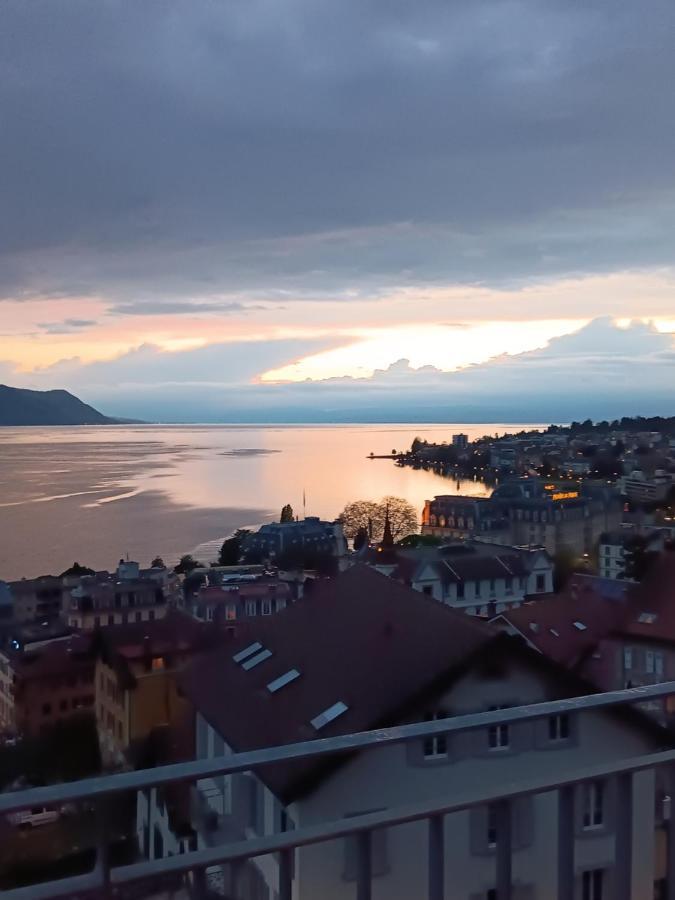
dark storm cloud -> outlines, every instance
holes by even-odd
[[[0,295],[98,293],[128,304],[135,296],[202,295],[238,290],[332,291],[357,282],[367,290],[394,283],[451,279],[503,281],[521,277],[673,263],[672,235],[675,228],[675,52],[675,10],[671,0],[616,4],[615,0],[423,0],[414,4],[400,0],[229,0],[107,0],[4,0],[0,33],[0,203]]]

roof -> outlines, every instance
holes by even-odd
[[[98,630],[98,639],[103,649],[121,659],[129,661],[149,656],[157,656],[169,653],[187,652],[212,646],[219,634],[211,627],[178,610],[169,609],[165,617],[157,620],[106,626]]]
[[[94,658],[91,636],[77,634],[65,639],[52,641],[34,650],[11,650],[5,651],[17,676],[22,679],[39,679],[65,675],[88,668],[93,668]]]
[[[649,569],[642,582],[632,587],[630,612],[621,629],[622,633],[637,638],[646,638],[656,641],[675,643],[675,552],[667,551],[660,555]]]
[[[449,608],[365,566],[357,565],[331,580],[317,583],[310,597],[273,616],[250,621],[246,639],[233,642],[230,647],[201,658],[181,674],[180,682],[186,695],[233,749],[240,751],[373,728],[394,722],[397,710],[449,673],[458,672],[472,656],[498,637],[486,624]],[[267,766],[262,776],[277,795],[287,798],[307,775],[308,764],[300,763],[289,766]],[[233,657],[256,642],[272,654],[247,670]],[[347,708],[318,730],[310,723],[340,702]],[[300,674],[272,693],[267,686],[293,669]]]
[[[629,600],[629,585],[624,582],[617,582],[591,576],[573,575],[563,591],[500,613],[492,622],[506,622],[519,632],[532,646],[547,657],[567,667],[573,667],[583,662],[600,640],[620,626],[627,613]]]

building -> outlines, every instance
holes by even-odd
[[[316,517],[307,517],[301,520],[286,522],[274,522],[263,525],[258,531],[247,536],[243,547],[244,555],[253,555],[265,559],[275,560],[287,554],[295,554],[299,552],[306,552],[319,555],[323,554],[341,558],[347,554],[347,544],[340,523],[323,521]]]
[[[164,617],[169,606],[176,605],[180,596],[179,577],[164,567],[158,568],[140,569],[138,563],[121,560],[115,573],[101,572],[80,578],[76,587],[70,590],[65,612],[70,627],[88,631],[104,626],[157,620]]]
[[[452,446],[456,448],[460,451],[464,451],[468,448],[469,440],[468,435],[463,433],[459,433],[452,436]]]
[[[181,718],[185,710],[184,700],[177,691],[176,673],[198,654],[215,645],[219,639],[218,631],[177,610],[170,610],[163,619],[104,627],[96,635],[97,658],[95,675],[96,691],[96,717],[102,753],[107,761],[121,762],[142,752],[144,743],[155,729],[172,724]]]
[[[471,615],[490,617],[504,609],[517,607],[529,596],[549,594],[553,591],[553,563],[546,550],[509,547],[475,540],[452,543],[440,547],[392,548],[374,547],[359,555],[360,559],[380,572],[444,603]]]
[[[29,636],[14,638],[10,646],[0,651],[0,729],[12,731],[27,736],[35,736],[48,727],[85,711],[94,712],[94,678],[95,662],[90,636],[66,634],[51,638],[44,634],[41,639],[30,641]]]
[[[650,528],[641,530],[624,525],[621,529],[609,532],[604,532],[600,537],[598,552],[598,571],[602,577],[614,579],[624,579],[628,578],[627,565],[630,569],[630,556],[635,553],[644,553],[653,554],[663,551],[669,538],[669,531],[665,529]]]
[[[230,577],[215,584],[207,583],[191,591],[184,601],[184,608],[196,618],[206,622],[214,622],[221,625],[232,626],[242,620],[260,615],[269,615],[282,611],[294,599],[289,584],[273,576],[263,576],[243,575]]]
[[[23,579],[8,583],[14,611],[13,615],[15,622],[20,623],[30,622],[39,619],[43,621],[58,619],[61,615],[65,600],[70,592],[60,577],[49,575],[31,579]]]
[[[659,469],[650,477],[640,470],[636,470],[620,479],[620,490],[632,502],[645,504],[662,502],[667,498],[675,483],[672,473]]]
[[[180,682],[196,709],[196,755],[203,760],[252,749],[445,718],[587,692],[590,687],[524,644],[439,604],[412,594],[409,589],[367,568],[356,567],[316,589],[315,602],[295,605],[282,616],[256,620],[254,642],[209,655],[185,671]],[[486,796],[519,779],[619,760],[664,746],[664,732],[639,712],[607,710],[557,714],[548,720],[496,725],[451,737],[442,733],[407,744],[389,744],[341,757],[313,758],[264,766],[259,771],[201,779],[196,790],[193,818],[199,848],[338,821],[384,809],[405,808],[480,787]],[[496,897],[496,854],[504,818],[490,803],[446,816],[441,857],[445,860],[446,897],[490,900]],[[574,789],[575,825],[573,842],[579,897],[588,900],[612,897],[618,862],[615,781],[599,778]],[[557,897],[557,794],[546,793],[516,801],[510,815],[513,898]],[[423,822],[373,832],[368,842],[373,898],[402,900],[420,896],[427,879],[427,830]],[[354,897],[362,843],[350,837],[299,849],[294,856],[294,900],[347,900]],[[649,768],[632,777],[632,900],[650,897],[654,881],[655,777]],[[278,857],[273,855],[235,865],[213,866],[208,873],[213,889],[239,900],[275,896],[279,875]],[[411,617],[411,603],[425,611]]]
[[[480,537],[503,544],[543,546],[551,555],[569,551],[578,556],[593,553],[602,532],[618,528],[621,520],[621,505],[619,497],[610,488],[573,482],[553,482],[538,478],[509,479],[495,489],[491,497],[480,499],[447,495],[426,502],[422,519],[422,533],[452,538]]]

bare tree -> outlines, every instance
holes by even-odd
[[[366,528],[373,540],[378,540],[382,538],[388,508],[391,531],[395,540],[399,540],[409,534],[418,532],[419,528],[418,514],[414,506],[402,498],[389,496],[383,498],[378,502],[363,500],[352,501],[346,505],[339,518],[346,536],[350,538],[355,538],[360,528]]]

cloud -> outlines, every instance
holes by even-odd
[[[267,422],[302,421],[460,421],[568,421],[581,417],[605,418],[629,414],[672,414],[672,385],[675,381],[675,358],[672,335],[660,334],[651,326],[635,323],[623,329],[602,318],[574,333],[551,340],[547,348],[497,359],[453,372],[444,372],[430,365],[415,369],[402,359],[366,378],[343,378],[280,384],[260,384],[254,376],[268,365],[283,364],[322,347],[322,341],[247,342],[169,353],[147,345],[110,362],[82,365],[72,360],[31,375],[22,386],[79,386],[82,397],[110,414],[162,421]]]
[[[107,312],[111,315],[132,316],[159,315],[180,315],[215,314],[240,313],[252,310],[260,310],[268,308],[261,305],[247,305],[237,302],[213,303],[188,300],[180,301],[146,300],[148,299],[112,305]]]
[[[387,286],[471,282],[502,284],[535,277],[671,265],[675,212],[675,56],[670,45],[675,13],[671,0],[652,0],[649,6],[568,0],[422,0],[416,3],[345,0],[336,5],[303,0],[220,3],[204,0],[33,3],[5,0],[0,38],[0,171],[4,174],[0,234],[0,297],[96,295],[125,306],[141,295],[156,303],[237,291],[342,297],[347,289],[375,293]]]
[[[71,318],[67,318],[60,322],[56,322],[38,323],[38,327],[44,332],[51,335],[68,334],[76,333],[81,330],[96,326],[98,324],[95,320]]]

